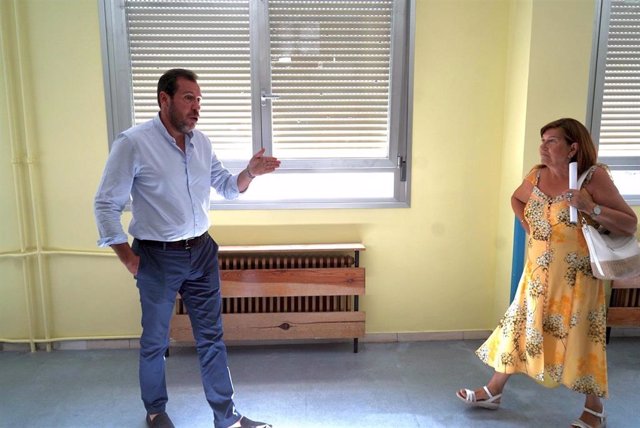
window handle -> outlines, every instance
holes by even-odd
[[[400,181],[402,182],[406,182],[407,163],[404,157],[402,156],[398,156],[397,159],[397,168],[400,169]]]
[[[261,97],[261,105],[264,106],[266,105],[266,101],[268,100],[272,101],[277,100],[281,97],[280,96],[275,94],[268,94],[264,92],[262,92]]]

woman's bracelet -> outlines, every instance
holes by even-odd
[[[249,167],[248,167],[244,170],[246,170],[247,174],[248,175],[250,179],[254,179],[257,177],[253,175],[252,175],[249,169]]]

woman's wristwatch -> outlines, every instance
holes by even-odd
[[[600,205],[596,204],[595,204],[590,214],[591,217],[595,217],[601,214],[602,210]]]

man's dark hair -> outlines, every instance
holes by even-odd
[[[198,76],[193,71],[179,68],[175,68],[167,71],[159,78],[157,89],[157,102],[160,107],[160,93],[163,92],[167,93],[172,98],[177,89],[177,82],[178,78],[183,78],[193,82],[197,82]]]

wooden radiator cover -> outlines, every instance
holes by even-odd
[[[355,339],[365,336],[365,313],[359,310],[359,297],[365,295],[365,269],[359,266],[359,252],[365,249],[361,244],[323,244],[319,245],[296,245],[221,247],[219,251],[224,337],[226,341],[351,338]],[[169,337],[175,342],[193,342],[191,327],[186,309],[178,295]]]
[[[640,277],[636,277],[623,280],[616,280],[612,281],[612,289],[609,308],[607,314],[607,327],[640,327]]]

